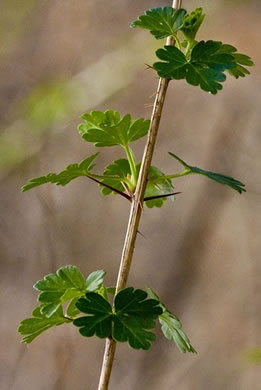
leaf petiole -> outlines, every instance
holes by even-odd
[[[190,57],[191,52],[193,48],[197,42],[196,40],[188,40],[188,43],[186,48],[185,55],[187,59]]]
[[[125,180],[127,185],[129,181],[130,180],[124,178],[118,177],[120,176],[110,175],[99,175],[91,173],[92,174],[89,173],[85,174],[89,177],[92,177],[98,179],[106,179],[115,180],[117,182],[125,182]]]
[[[192,173],[193,172],[189,169],[187,169],[182,172],[170,175],[163,176],[165,177],[163,178],[172,179],[182,177],[188,175]]]
[[[172,36],[174,39],[176,43],[176,47],[177,46],[179,50],[182,50],[182,47],[180,39],[179,39],[177,34],[173,34]]]
[[[137,180],[137,175],[136,160],[134,154],[128,144],[123,146],[124,149],[130,166],[131,174],[131,178],[127,184],[130,185],[130,190],[134,190],[136,188]]]

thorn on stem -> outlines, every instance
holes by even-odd
[[[145,63],[146,68],[144,69],[146,70],[150,70],[148,69],[154,70],[153,66],[150,65]]]

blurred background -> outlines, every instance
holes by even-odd
[[[93,109],[117,109],[123,114],[130,112],[134,118],[150,116],[152,110],[144,105],[152,103],[157,84],[155,73],[146,69],[145,63],[152,64],[155,58],[154,50],[164,42],[156,42],[147,32],[129,29],[130,23],[147,8],[172,4],[170,0],[127,0],[123,1],[49,0],[1,0],[0,27],[1,42],[0,51],[0,205],[1,313],[0,331],[2,336],[0,356],[1,390],[92,390],[97,388],[104,346],[104,340],[81,338],[76,328],[66,325],[48,331],[30,345],[22,345],[16,330],[20,321],[31,315],[38,294],[31,288],[35,281],[67,264],[76,264],[86,276],[95,269],[107,270],[106,284],[115,284],[130,206],[124,199],[114,196],[102,197],[94,183],[79,179],[66,187],[46,186],[22,194],[19,189],[29,178],[61,170],[68,164],[82,160],[94,151],[94,147],[84,142],[77,133],[80,114]],[[211,96],[180,81],[171,83],[168,94],[153,163],[166,173],[173,173],[181,168],[166,153],[172,151],[193,165],[230,175],[246,183],[247,193],[242,195],[202,177],[180,178],[175,181],[175,189],[182,192],[174,203],[169,200],[162,209],[145,209],[138,238],[129,284],[141,288],[151,285],[171,310],[178,315],[198,354],[181,354],[174,344],[165,340],[158,329],[158,338],[149,352],[130,350],[126,344],[118,345],[110,389],[174,390],[261,390],[260,364],[251,351],[261,345],[260,328],[260,257],[261,205],[260,200],[261,140],[260,129],[261,109],[260,24],[261,0],[214,0],[183,0],[184,9],[203,5],[207,15],[199,38],[219,40],[235,45],[238,50],[251,56],[256,64],[249,77],[235,81],[229,78],[218,96]],[[97,173],[122,152],[113,147],[103,151],[97,162]],[[134,145],[136,154],[141,157],[144,144],[143,139]]]

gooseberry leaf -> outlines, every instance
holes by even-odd
[[[94,291],[98,290],[103,283],[104,277],[106,274],[106,272],[102,270],[96,270],[98,271],[94,271],[87,277],[86,282],[86,290],[92,292],[90,291]]]
[[[221,42],[209,40],[211,41],[200,41],[192,49],[190,57],[188,58],[177,48],[173,46],[166,46],[156,51],[156,53],[159,59],[164,62],[155,62],[153,66],[157,71],[158,75],[161,77],[179,80],[184,78],[188,84],[195,86],[200,86],[201,89],[212,94],[217,94],[218,91],[222,89],[221,83],[225,81],[226,79],[225,71],[231,71],[234,76],[238,78],[239,66],[238,60],[247,62],[244,56],[238,58],[235,52],[232,52],[232,46],[224,44]],[[252,63],[248,56],[248,64]]]
[[[86,280],[84,278],[78,267],[69,265],[59,268],[56,273],[47,275],[41,280],[35,283],[34,288],[40,292],[38,300],[41,304],[41,312],[48,317],[52,316],[64,303],[84,295],[88,291],[94,291],[99,288],[102,283],[105,272],[101,270],[91,273]]]
[[[63,316],[63,311],[61,307],[54,313],[48,317],[42,313],[41,306],[38,306],[32,313],[32,317],[24,320],[19,324],[18,332],[23,336],[22,341],[24,343],[30,343],[38,336],[45,331],[52,327],[71,322],[70,320]]]
[[[95,153],[82,161],[80,163],[76,163],[68,165],[63,171],[57,174],[55,173],[50,173],[45,176],[43,176],[31,179],[28,184],[24,185],[22,188],[22,192],[27,191],[35,187],[48,183],[52,183],[58,185],[64,186],[73,180],[79,177],[84,176],[88,176],[95,165],[93,162],[99,153]]]
[[[189,339],[182,329],[182,324],[176,315],[172,314],[160,300],[156,293],[150,288],[147,288],[147,291],[150,297],[158,301],[163,311],[159,317],[159,321],[161,325],[161,329],[165,337],[169,340],[174,341],[177,346],[180,350],[180,351],[184,353],[189,352],[196,353],[196,351],[191,344]]]
[[[96,334],[98,337],[102,338],[109,337],[112,332],[112,308],[110,304],[104,297],[99,294],[94,292],[89,292],[91,293],[86,293],[84,298],[80,298],[76,304],[79,311],[90,315],[75,319],[73,323],[76,326],[80,327],[80,332],[83,336],[90,337]]]
[[[112,286],[108,287],[106,289],[107,294],[109,294],[113,296],[114,296],[116,291],[116,287]]]
[[[136,120],[132,120],[130,114],[127,114],[121,118],[119,112],[110,110],[104,112],[98,111],[92,111],[91,113],[87,113],[82,116],[85,122],[78,126],[79,132],[81,136],[85,141],[93,143],[96,147],[101,147],[119,145],[126,146],[130,143],[146,135],[149,129],[150,121],[142,118]]]
[[[130,177],[131,173],[128,160],[126,159],[120,159],[115,161],[111,164],[107,166],[104,172],[104,176],[110,176],[114,178],[105,178],[100,181],[115,188],[123,192],[125,189],[122,183],[125,181],[125,187],[129,187],[128,186],[127,182]],[[164,174],[157,168],[155,166],[151,166],[149,170],[149,174],[144,199],[151,197],[155,197],[169,194],[173,192],[173,186],[170,180],[164,176]],[[165,197],[156,199],[146,200],[145,201],[146,206],[150,208],[155,207],[162,207],[167,198]],[[108,188],[102,188],[101,192],[104,195],[108,195],[114,192]],[[137,166],[137,171],[139,174],[140,166],[140,162]],[[115,181],[116,176],[118,178],[118,182]],[[174,195],[170,198],[174,201]]]
[[[172,193],[174,188],[172,184],[170,179],[166,178],[164,174],[155,166],[150,166],[147,184],[145,192],[144,198],[155,197],[161,195],[166,195]],[[145,201],[145,203],[148,208],[158,207],[158,208],[162,207],[164,203],[167,199],[166,196],[161,198],[155,199]],[[176,198],[172,195],[169,199],[173,200]],[[141,166],[138,165],[138,172]]]
[[[183,161],[183,160],[173,153],[169,152],[170,156],[171,156],[180,162],[184,167],[187,172],[186,174],[199,174],[208,177],[208,178],[217,182],[221,184],[226,185],[230,187],[235,190],[241,194],[242,192],[246,192],[245,186],[246,185],[241,182],[229,176],[218,173],[213,172],[204,170],[203,169],[188,165],[188,164]]]
[[[114,318],[113,338],[121,342],[128,341],[129,345],[135,349],[142,349],[146,350],[150,348],[151,344],[156,338],[155,334],[148,330],[155,328],[155,321],[162,312],[162,311],[157,300],[151,299],[147,299],[148,294],[144,291],[130,287],[119,292],[115,298],[115,312],[116,314]]]
[[[72,299],[70,302],[67,307],[66,314],[68,317],[72,318],[76,318],[80,312],[77,308],[76,305],[76,304],[78,301],[79,297],[75,297],[77,298]]]
[[[225,44],[224,43],[220,49],[219,48],[219,53],[226,53],[232,55],[234,59],[234,64],[233,68],[228,69],[229,74],[237,79],[240,77],[244,77],[250,73],[248,69],[245,66],[249,67],[254,65],[254,63],[250,57],[244,54],[238,53],[236,48],[231,45]]]
[[[161,324],[161,329],[165,337],[169,340],[170,340],[174,341],[177,346],[180,350],[180,351],[184,353],[189,352],[196,353],[196,351],[192,345],[191,344],[189,339],[182,329],[182,323],[177,317],[167,310],[166,309],[160,317],[159,316],[159,321]]]
[[[197,33],[204,19],[205,15],[202,8],[197,8],[183,17],[183,25],[181,29],[184,35],[189,42],[194,41]]]
[[[150,9],[146,11],[144,15],[139,16],[131,25],[131,27],[138,27],[149,30],[152,35],[157,39],[161,39],[171,35],[175,35],[176,32],[182,28],[184,15],[186,14],[186,10],[182,9],[175,10],[174,8],[167,6],[165,7],[159,7]]]
[[[115,298],[115,305],[113,310],[109,302],[103,297],[96,293],[86,293],[85,298],[80,298],[76,305],[80,311],[89,315],[75,319],[73,323],[80,328],[80,333],[84,336],[90,337],[96,334],[99,338],[111,337],[117,341],[122,342],[128,342],[131,347],[135,349],[142,349],[146,350],[150,348],[151,344],[155,339],[155,335],[150,330],[155,327],[155,319],[163,312],[160,307],[158,301],[151,299],[147,299],[147,292],[130,287],[120,291]]]
[[[117,160],[105,167],[104,176],[111,176],[100,180],[104,183],[120,191],[124,192],[126,190],[125,189],[122,184],[127,177],[132,174],[131,173],[129,163],[127,159],[119,159]],[[116,192],[114,192],[108,188],[101,186],[102,187],[101,192],[104,195],[108,195],[113,193],[116,194]]]

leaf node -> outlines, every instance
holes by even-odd
[[[150,166],[149,173],[147,185],[144,197],[145,203],[148,208],[157,207],[162,207],[167,198],[162,195],[168,195],[173,192],[173,186],[170,179],[166,178],[164,174],[160,170],[154,166]],[[104,176],[111,176],[101,180],[104,184],[112,186],[116,189],[120,191],[125,191],[126,187],[128,187],[128,181],[131,173],[129,163],[127,159],[121,159],[113,161],[113,163],[107,166],[104,172]],[[103,195],[108,195],[114,192],[111,189],[103,187],[101,191]],[[136,167],[137,167],[137,173],[139,173],[140,167],[140,163],[138,163]],[[146,198],[154,198],[156,199],[146,200]],[[171,199],[174,200],[174,196],[171,196]],[[114,179],[118,177],[118,182]]]

